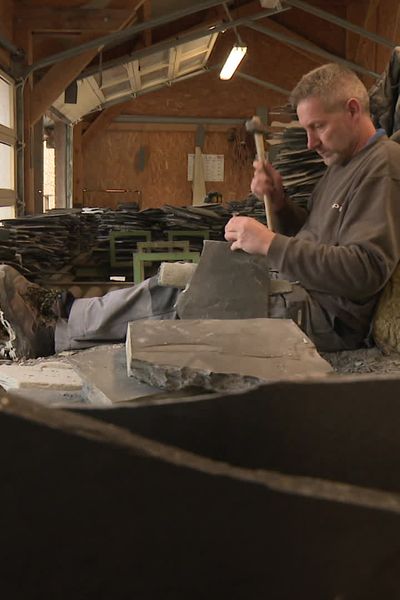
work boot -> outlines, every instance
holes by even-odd
[[[35,358],[54,354],[54,334],[56,321],[60,314],[57,297],[59,293],[53,290],[47,290],[29,281],[11,266],[2,264],[0,268],[0,320],[2,327],[3,338],[0,353],[2,357],[14,360],[25,358]]]

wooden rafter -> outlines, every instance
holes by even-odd
[[[142,5],[140,9],[140,16],[142,21],[147,21],[151,19],[152,12],[151,9],[151,0],[145,0]],[[152,45],[152,33],[151,29],[147,29],[149,30],[144,31],[142,36],[143,42],[145,47],[148,47]]]
[[[38,8],[34,9],[30,8],[24,8],[16,11],[14,19],[14,27],[27,27],[34,32],[46,32],[95,31],[114,31],[121,27],[121,24],[126,22],[132,15],[132,10],[120,9],[67,9]]]
[[[103,110],[87,128],[82,136],[82,141],[83,145],[87,145],[96,137],[99,132],[104,131],[121,112],[125,103],[121,103],[107,109]],[[145,21],[151,19],[151,0],[140,0],[135,9],[138,10],[142,20]],[[144,32],[142,39],[145,46],[151,46],[152,40],[151,30],[149,30]]]
[[[371,58],[371,47],[375,49],[375,44],[372,42],[360,36],[359,37],[355,54],[353,61],[364,66],[368,57]],[[369,0],[367,12],[362,25],[365,30],[375,31],[375,26],[376,12],[379,5],[380,0]],[[376,65],[370,65],[373,67]]]
[[[89,50],[84,53],[55,65],[51,67],[41,80],[35,85],[32,91],[30,107],[30,120],[32,125],[36,123],[45,112],[68,86],[78,77],[82,70],[97,54],[97,49]],[[85,41],[89,41],[90,36],[85,36]]]
[[[99,132],[103,131],[108,128],[112,121],[120,114],[122,110],[123,104],[119,104],[112,107],[110,107],[100,112],[100,113],[96,118],[86,129],[84,133],[82,133],[82,141],[84,147],[91,142],[96,137]]]
[[[393,20],[394,25],[393,30],[393,34],[392,38],[395,43],[397,44],[399,40],[400,32],[400,3],[397,3],[397,8],[395,12],[395,17]]]
[[[127,103],[125,100],[119,104],[103,110],[90,124],[82,135],[82,142],[84,146],[92,142],[100,132],[104,131],[123,110]],[[305,38],[295,33],[276,22],[268,20],[268,27],[274,30],[304,41],[310,42]],[[249,14],[254,14],[254,8],[260,9],[260,5],[254,2],[251,5],[251,10],[246,6],[236,11],[232,11],[233,18],[240,17]],[[303,50],[291,46],[292,50],[304,56],[310,61],[318,65],[322,64],[324,60],[317,56]],[[221,11],[208,11],[202,26],[208,25],[215,23],[216,12],[223,16]],[[189,29],[198,29],[200,25]]]
[[[44,76],[34,87],[32,93],[30,107],[30,120],[32,125],[38,121],[38,120],[68,86],[72,82],[79,76],[82,71],[91,61],[97,54],[101,48],[89,50],[79,55],[56,64],[51,67]],[[124,29],[132,23],[132,19],[137,12],[134,8],[129,14],[125,20],[117,29],[117,31]],[[97,37],[95,34],[86,34],[80,38],[81,44]],[[118,0],[112,0],[109,6],[114,2]]]
[[[79,7],[83,6],[88,3],[87,0],[65,0],[64,2],[59,0],[46,0],[46,5],[52,7],[58,8],[67,7]],[[29,7],[43,7],[43,0],[29,0]]]

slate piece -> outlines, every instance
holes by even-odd
[[[332,372],[332,368],[317,352],[314,345],[293,321],[280,319],[261,319],[225,320],[200,320],[137,321],[129,323],[126,346],[128,374],[147,384],[170,390],[177,390],[190,386],[196,386],[215,391],[237,391],[275,380],[284,380],[307,376],[320,377]]]
[[[242,251],[231,251],[229,242],[205,241],[199,264],[191,280],[189,288],[179,298],[177,307],[179,319],[239,319],[268,317],[269,289],[269,277],[268,262],[266,257],[248,254]]]
[[[84,381],[82,394],[86,402],[92,405],[111,405],[125,402],[157,393],[157,389],[145,385],[126,376],[126,362],[124,346],[120,344],[116,345],[102,345],[77,352],[68,356],[67,361],[73,366]]]

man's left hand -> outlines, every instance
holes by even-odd
[[[232,242],[231,250],[241,249],[250,254],[258,254],[265,255],[267,254],[271,243],[276,234],[253,218],[236,216],[230,219],[225,228],[225,240]]]

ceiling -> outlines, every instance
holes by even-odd
[[[262,11],[272,7],[279,8],[271,19],[252,21],[253,30],[275,36],[263,30],[264,23],[279,25],[285,32],[303,38],[298,52],[307,52],[307,42],[325,51],[324,62],[340,57],[329,53],[329,43],[344,25],[335,21],[321,26],[320,18],[295,4],[301,4],[301,0],[229,0],[227,2],[204,0],[14,0],[14,22],[20,22],[20,27],[32,26],[34,52],[31,66],[26,67],[25,76],[35,73],[35,85],[33,103],[38,105],[35,115],[31,115],[33,123],[50,107],[59,115],[73,123],[97,111],[204,72],[209,66],[216,67],[214,56],[220,45],[221,33],[229,28],[239,36],[243,26],[232,27],[232,21],[251,19]],[[325,10],[327,15],[346,17],[346,7],[355,5],[354,0],[307,0],[307,6]],[[359,0],[360,14],[365,16],[365,24],[372,4],[371,0]],[[73,94],[66,103],[64,91],[70,86],[76,90],[76,101]],[[364,69],[363,75],[375,77],[376,73]],[[286,43],[287,38],[277,36],[278,43]],[[326,25],[329,29],[329,35],[325,35]],[[362,54],[363,48],[359,46],[357,51]]]
[[[117,102],[126,101],[148,91],[170,84],[200,70],[205,66],[216,41],[218,34],[212,34],[189,42],[176,45],[164,50],[156,51],[136,60],[126,62],[108,69],[100,70],[95,74],[77,81],[77,87],[76,102],[66,102],[64,93],[58,97],[52,106],[72,123],[80,120],[85,115],[111,105]]]

